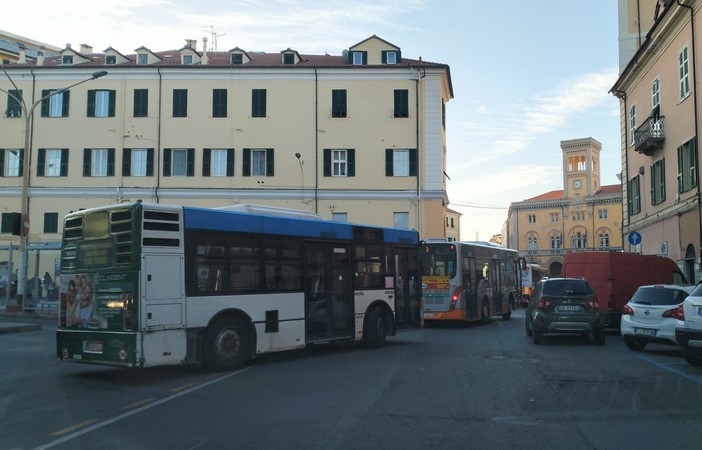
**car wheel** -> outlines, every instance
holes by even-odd
[[[533,343],[536,345],[540,345],[542,342],[542,332],[536,329],[533,329],[532,332]]]
[[[525,318],[525,331],[527,336],[530,337],[532,336],[532,330],[529,323],[529,317],[531,317],[527,314]]]
[[[636,351],[640,351],[644,349],[646,347],[647,343],[637,340],[630,336],[624,336],[624,342],[627,347],[632,350]]]
[[[696,352],[688,348],[681,347],[682,353],[685,360],[690,364],[696,366],[702,366],[702,353]]]
[[[605,329],[601,329],[603,330],[595,331],[593,335],[596,344],[599,345],[604,345],[605,343],[606,333]]]

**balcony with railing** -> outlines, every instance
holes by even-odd
[[[657,149],[662,148],[665,137],[663,125],[664,117],[656,114],[654,114],[647,118],[643,124],[634,131],[634,145],[635,151],[648,156],[651,156]]]

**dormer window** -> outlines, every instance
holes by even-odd
[[[148,54],[146,53],[139,53],[137,56],[137,64],[144,65],[148,64]]]
[[[106,55],[105,60],[105,64],[109,65],[113,65],[116,64],[116,55]]]
[[[287,65],[291,65],[295,64],[295,57],[294,53],[283,53],[283,64]]]
[[[356,51],[352,52],[352,64],[355,65],[363,65],[367,62],[366,52],[359,51]]]
[[[193,64],[193,56],[191,55],[183,55],[182,58],[182,63],[185,65],[189,65]]]
[[[392,51],[388,51],[386,54],[386,64],[397,64],[397,56],[396,52]]]
[[[64,55],[62,58],[62,64],[73,64],[73,56],[71,55]]]
[[[243,54],[239,53],[232,53],[231,56],[231,64],[234,65],[239,65],[243,64]]]

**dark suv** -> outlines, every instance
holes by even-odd
[[[587,335],[592,334],[596,344],[601,345],[605,344],[605,321],[601,315],[598,301],[592,287],[585,279],[569,278],[550,278],[538,282],[529,301],[525,324],[527,336],[532,336],[534,344],[541,344],[543,334],[555,334],[566,333]]]

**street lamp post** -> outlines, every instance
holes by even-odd
[[[23,171],[22,172],[21,207],[19,258],[17,296],[18,305],[22,306],[26,290],[27,252],[27,248],[30,222],[29,217],[29,192],[28,194],[30,171],[30,164],[31,160],[30,151],[30,143],[32,120],[33,114],[37,106],[50,97],[65,92],[74,87],[88,81],[107,75],[107,71],[101,70],[93,73],[89,78],[85,79],[66,87],[53,91],[37,100],[28,108],[24,100],[23,96],[18,96],[0,88],[0,91],[4,92],[15,99],[21,105],[25,118],[25,131],[24,148],[22,158]],[[0,68],[7,77],[17,93],[19,93],[19,89],[5,69],[0,63]]]

